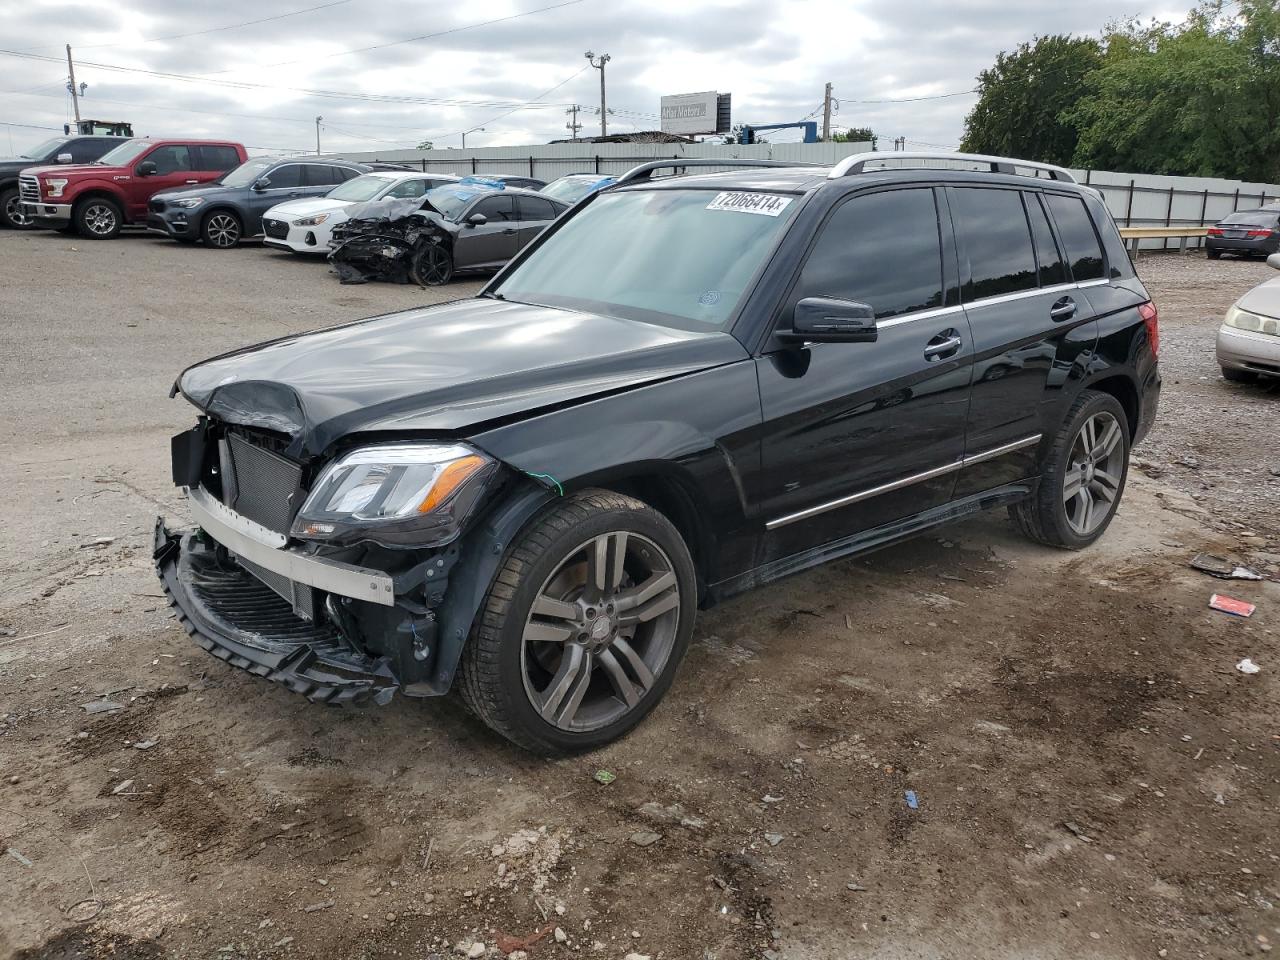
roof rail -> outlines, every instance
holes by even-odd
[[[962,161],[989,165],[991,172],[1016,175],[1018,167],[1047,172],[1052,179],[1076,184],[1075,177],[1066,169],[1056,165],[1034,161],[977,154],[942,152],[907,152],[878,152],[857,154],[846,157],[833,166],[827,176],[831,179],[863,173],[865,165],[870,162],[897,160],[919,161],[924,160],[947,160]]]
[[[614,186],[619,186],[632,182],[651,179],[652,171],[665,168],[679,168],[692,166],[745,167],[780,167],[784,168],[807,167],[821,167],[826,165],[821,164],[765,159],[703,158],[681,158],[668,160],[660,160],[644,163],[632,168],[622,175]]]

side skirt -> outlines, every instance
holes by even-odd
[[[1032,480],[1005,485],[936,507],[918,514],[833,541],[763,564],[737,576],[709,586],[704,606],[710,606],[734,595],[834,560],[883,548],[935,528],[993,508],[1010,504],[1025,498],[1033,492],[1036,483]]]

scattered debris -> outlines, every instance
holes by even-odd
[[[135,781],[134,779],[126,779],[113,788],[112,793],[113,795],[117,795],[129,789],[134,785]]]
[[[643,955],[634,952],[630,952],[625,956],[624,960],[651,960],[650,955]]]
[[[1211,597],[1209,604],[1211,608],[1231,615],[1246,618],[1250,617],[1256,609],[1255,605],[1251,603],[1215,593]]]
[[[763,795],[762,801],[767,804],[781,803],[784,799],[784,796],[777,796],[770,794]]]
[[[868,888],[856,883],[851,882],[846,884],[846,889],[855,892],[866,892]]]
[[[78,545],[80,549],[99,546],[105,546],[115,542],[116,538],[107,536],[99,536]]]
[[[616,774],[609,770],[603,768],[596,771],[592,778],[602,785],[608,785],[612,783],[616,780]]]
[[[557,926],[554,929],[553,933],[555,941],[562,944],[567,943],[568,939],[568,936],[562,928]]]
[[[309,905],[303,908],[305,913],[312,913],[331,908],[335,905],[336,900],[330,899]]]
[[[485,955],[487,949],[484,943],[480,941],[463,941],[456,944],[454,948],[455,953],[473,960],[477,960]]]
[[[158,739],[149,739],[151,740],[137,741],[132,744],[135,749],[143,751],[150,750],[159,743]]]
[[[783,834],[775,833],[765,833],[764,837],[770,846],[775,847],[781,843],[785,838]]]
[[[6,854],[17,861],[25,867],[29,868],[33,867],[33,863],[19,851],[15,848],[10,846],[6,848]]]
[[[642,847],[647,847],[655,843],[661,839],[661,834],[650,831],[638,831],[630,836],[630,841],[635,844]]]
[[[908,807],[914,810],[918,809],[918,799],[914,791],[908,789],[905,793],[905,797]]]
[[[1250,675],[1260,673],[1261,667],[1252,661],[1251,658],[1246,657],[1236,664],[1236,668],[1239,672]]]
[[[517,951],[528,951],[555,929],[555,925],[549,923],[523,938],[519,938],[504,934],[497,936],[496,946],[499,951],[508,955]],[[467,944],[467,949],[471,948],[472,944]],[[459,943],[459,947],[464,945]]]
[[[111,712],[124,709],[124,705],[117,702],[104,700],[96,700],[82,705],[83,709],[89,714],[95,714],[107,712]]]
[[[74,922],[81,923],[86,923],[96,918],[104,908],[104,903],[95,896],[81,900],[67,908],[65,912],[67,917]]]
[[[649,801],[637,808],[637,812],[648,819],[658,822],[677,824],[689,829],[703,829],[706,825],[706,819],[687,815],[683,807],[679,803],[664,807],[655,801]]]
[[[1063,825],[1066,829],[1074,835],[1084,843],[1090,843],[1094,842],[1092,838],[1085,833],[1083,829],[1079,825],[1072,821],[1066,821]]]
[[[294,937],[290,936],[286,936],[272,944],[272,949],[284,947],[288,945],[294,941]]]
[[[1223,558],[1214,555],[1201,553],[1194,557],[1190,562],[1191,568],[1222,579],[1231,579],[1257,581],[1265,579],[1262,575],[1247,567],[1238,565]]]

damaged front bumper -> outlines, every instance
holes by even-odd
[[[388,703],[400,685],[387,656],[375,657],[357,650],[334,626],[319,619],[309,622],[297,615],[288,600],[230,560],[216,543],[196,533],[177,534],[169,532],[162,519],[157,517],[153,557],[163,589],[184,628],[200,646],[218,658],[258,676],[277,682],[313,701],[335,704]]]

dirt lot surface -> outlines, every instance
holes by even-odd
[[[253,248],[223,254],[140,236],[102,243],[0,231],[5,346],[0,353],[0,629],[0,957],[414,958],[501,955],[527,937],[529,957],[782,958],[1182,958],[1259,956],[1280,941],[1280,634],[1280,585],[1214,581],[1186,565],[1202,549],[1280,573],[1280,393],[1221,382],[1212,359],[1213,332],[1228,303],[1271,273],[1260,265],[1153,256],[1139,264],[1163,314],[1164,410],[1108,536],[1084,554],[1056,553],[1021,542],[1001,514],[762,589],[701,615],[691,652],[668,698],[633,736],[594,755],[548,762],[514,752],[448,699],[353,711],[325,710],[205,656],[174,624],[153,576],[149,543],[155,513],[184,521],[182,500],[168,480],[168,436],[191,423],[191,410],[165,393],[183,365],[235,345],[424,302],[433,294],[411,287],[340,287],[323,265]],[[1206,609],[1215,589],[1258,603],[1250,621]],[[1247,676],[1234,665],[1248,655],[1263,669]]]

